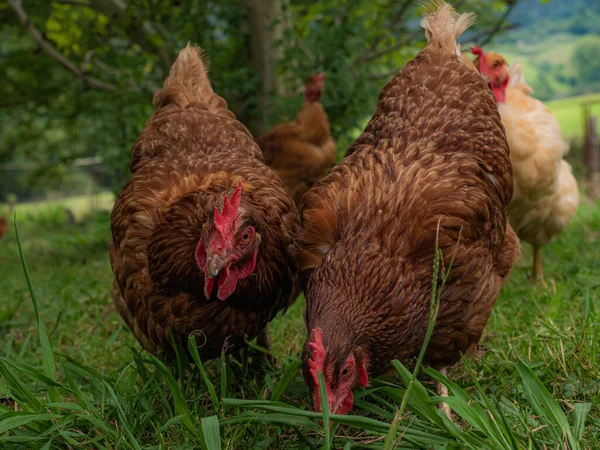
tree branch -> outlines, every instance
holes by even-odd
[[[61,53],[49,42],[44,38],[42,34],[31,21],[29,16],[22,7],[21,0],[7,0],[8,4],[15,12],[22,25],[26,27],[41,50],[48,55],[56,60],[65,68],[83,80],[85,84],[91,88],[108,92],[112,92],[116,91],[116,86],[105,82],[90,75]]]
[[[476,43],[481,46],[487,44],[491,39],[495,35],[501,32],[508,31],[519,27],[521,25],[513,23],[514,24],[505,24],[499,28],[494,27],[494,32],[490,39],[486,38],[490,35],[491,31],[487,30],[476,35],[470,38],[467,42],[471,42]]]
[[[513,8],[515,7],[518,2],[518,0],[509,3],[509,5],[507,9],[497,22],[487,33],[484,39],[479,42],[475,39],[474,39],[480,46],[484,46],[485,44],[489,43],[498,32],[516,27],[508,24],[508,28],[504,28],[504,24]]]
[[[66,4],[76,6],[81,6],[88,7],[90,6],[88,2],[84,0],[53,0],[55,1],[62,4]]]
[[[397,12],[392,16],[386,28],[386,29],[390,30],[396,27],[410,7],[413,3],[413,0],[404,0]],[[384,38],[385,34],[383,33],[376,37],[370,47],[369,51],[366,52],[355,60],[357,64],[363,62],[369,61],[371,56],[375,54],[375,50]],[[397,49],[396,47],[391,50],[383,54],[371,59],[375,59],[393,51]]]
[[[412,32],[396,43],[392,45],[377,51],[365,54],[360,57],[356,59],[355,63],[360,64],[374,60],[384,56],[397,50],[407,45],[415,39],[422,35],[422,30],[419,29]]]

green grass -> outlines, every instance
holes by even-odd
[[[583,136],[584,130],[582,105],[585,103],[597,102],[594,104],[590,105],[591,114],[595,115],[598,119],[598,129],[600,133],[600,93],[587,95],[567,98],[552,101],[547,103],[547,105],[557,119],[561,127],[564,138],[573,138]]]
[[[532,257],[528,246],[499,298],[482,342],[489,350],[483,357],[458,364],[446,378],[427,368],[416,381],[408,370],[397,363],[398,378],[377,379],[371,388],[356,393],[354,416],[330,416],[334,426],[325,434],[319,414],[310,411],[308,394],[300,376],[298,355],[305,337],[301,301],[272,323],[272,337],[281,369],[275,370],[253,365],[253,376],[246,377],[242,366],[233,360],[205,362],[205,373],[185,366],[171,372],[162,362],[143,352],[115,312],[109,309],[111,274],[108,260],[109,216],[107,211],[81,218],[76,225],[50,215],[51,226],[44,222],[48,216],[20,212],[19,232],[39,310],[38,316],[22,270],[14,229],[0,244],[0,380],[0,449],[84,448],[128,449],[257,448],[382,448],[395,414],[401,409],[394,448],[471,448],[476,449],[519,448],[600,448],[600,203],[583,202],[571,226],[544,250],[545,282],[533,287],[527,279]],[[448,384],[452,395],[447,401],[457,414],[456,423],[449,422],[435,407],[432,378]],[[404,389],[411,385],[409,397]]]
[[[45,214],[51,214],[57,210],[67,208],[71,210],[76,218],[80,218],[90,212],[92,208],[91,200],[89,195],[82,195],[78,196],[74,196],[49,200],[19,203],[18,211],[22,216],[41,216]],[[114,195],[110,192],[102,192],[97,194],[94,200],[94,205],[95,209],[111,210],[114,199]],[[0,207],[0,212],[6,213],[7,207]]]

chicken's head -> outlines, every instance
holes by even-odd
[[[320,412],[322,408],[319,385],[318,373],[323,373],[329,409],[332,414],[347,414],[353,406],[353,388],[360,386],[366,386],[368,382],[368,376],[366,366],[366,358],[361,347],[357,347],[349,351],[335,351],[325,347],[323,329],[315,328],[311,332],[313,340],[307,339],[307,349],[304,353],[304,378],[312,393],[314,409]]]
[[[323,94],[324,93],[325,75],[324,73],[317,73],[312,75],[306,80],[305,85],[305,101],[310,103],[319,101]]]
[[[242,195],[242,188],[241,183],[230,197],[224,196],[222,209],[220,212],[216,206],[214,212],[203,227],[202,237],[197,246],[195,256],[198,267],[203,271],[205,284],[204,294],[209,299],[217,281],[217,298],[224,301],[235,291],[238,281],[247,277],[254,272],[256,265],[258,250],[262,237],[257,233],[254,225],[250,219],[244,220],[240,210],[240,203]]]
[[[493,52],[484,53],[484,52],[479,46],[475,45],[469,50],[477,56],[474,63],[479,71],[486,79],[490,88],[491,88],[497,101],[500,102],[505,102],[505,92],[509,82],[508,65],[504,57],[497,53]]]

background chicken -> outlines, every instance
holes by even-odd
[[[8,228],[7,221],[5,217],[0,217],[0,240],[7,234]]]
[[[264,164],[262,154],[248,131],[227,108],[226,102],[213,92],[199,49],[188,46],[181,52],[161,90],[154,97],[155,111],[132,150],[131,177],[117,199],[112,215],[111,263],[115,276],[113,296],[116,307],[136,337],[148,351],[154,352],[157,347],[169,348],[171,331],[177,342],[186,343],[190,331],[199,330],[197,339],[201,356],[206,359],[218,356],[224,345],[230,350],[243,345],[245,337],[251,339],[261,332],[277,312],[287,307],[296,297],[295,255],[296,251],[295,236],[298,220],[296,207],[275,173]]]
[[[324,109],[319,101],[323,94],[325,75],[320,73],[310,76],[305,84],[304,104],[295,121],[283,124],[276,127],[256,140],[264,154],[266,163],[278,173],[288,191],[298,205],[303,194],[317,181],[324,176],[328,168],[332,166],[335,161],[336,151],[335,143],[330,134],[330,125]]]
[[[435,329],[427,351],[426,362],[441,369],[454,362],[477,345],[501,287],[519,253],[518,240],[506,220],[506,207],[512,196],[512,179],[508,148],[493,96],[475,69],[462,62],[455,39],[472,23],[472,15],[458,15],[450,5],[437,2],[438,12],[427,14],[422,22],[428,41],[427,47],[383,88],[374,116],[342,161],[322,181],[304,196],[300,253],[307,303],[306,321],[309,334],[303,351],[304,377],[311,390],[316,410],[321,408],[317,386],[317,372],[323,372],[331,412],[345,414],[353,405],[353,387],[366,385],[369,377],[387,372],[393,359],[407,360],[417,355],[423,342],[429,318],[434,253],[437,239],[446,268],[453,254],[457,254],[441,302]]]
[[[487,78],[496,98],[509,145],[513,168],[514,194],[509,207],[509,216],[511,224],[520,238],[533,246],[534,256],[532,280],[542,277],[541,249],[558,235],[570,221],[576,212],[579,202],[578,188],[570,166],[562,157],[568,152],[568,146],[562,137],[560,127],[556,119],[542,102],[529,96],[532,90],[524,81],[520,65],[516,64],[509,70],[507,62],[501,55],[491,52],[485,53],[478,46],[470,50],[477,55],[475,63],[482,74]]]

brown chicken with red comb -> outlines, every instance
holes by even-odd
[[[293,201],[277,176],[264,162],[262,154],[249,132],[227,108],[226,102],[213,91],[199,49],[189,46],[181,51],[163,87],[154,97],[155,111],[132,150],[131,177],[118,197],[112,213],[110,256],[115,279],[113,297],[117,309],[135,336],[148,351],[155,352],[159,347],[170,351],[172,334],[177,343],[186,345],[189,334],[196,330],[200,355],[205,359],[219,357],[221,350],[232,351],[258,335],[275,315],[295,300],[298,290],[295,260],[298,213]]]
[[[298,206],[303,194],[315,183],[323,177],[328,169],[334,164],[336,156],[336,146],[331,134],[328,118],[320,100],[324,92],[325,76],[322,72],[309,77],[305,82],[304,104],[295,121],[279,125],[256,140],[264,154],[266,163],[280,176],[286,188]]]
[[[391,370],[391,360],[409,361],[420,353],[429,321],[435,250],[438,245],[446,268],[455,254],[451,272],[441,297],[436,324],[424,362],[442,370],[460,359],[460,355],[476,349],[501,287],[519,253],[518,240],[507,221],[506,208],[512,196],[512,175],[507,143],[492,93],[472,65],[462,60],[456,39],[473,22],[470,14],[458,15],[450,5],[435,1],[420,24],[426,29],[427,47],[383,88],[373,118],[342,160],[325,178],[303,196],[299,260],[307,303],[305,318],[309,332],[303,351],[303,372],[317,410],[321,409],[317,375],[322,372],[331,413],[346,414],[353,406],[353,388],[365,386],[370,378]]]

